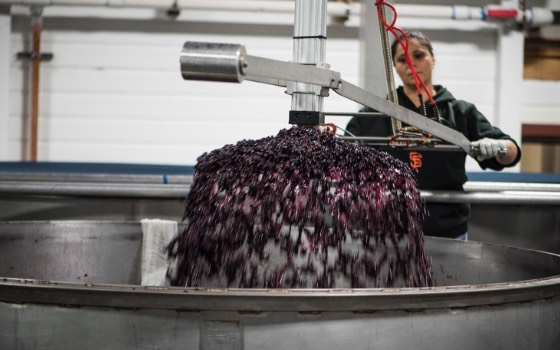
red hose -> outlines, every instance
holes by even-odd
[[[408,37],[405,31],[395,25],[397,18],[397,12],[396,8],[392,5],[388,3],[383,0],[378,0],[375,4],[377,8],[378,17],[387,31],[391,32],[398,42],[403,49],[404,53],[405,59],[411,70],[413,75],[417,91],[421,99],[421,92],[422,88],[425,91],[431,103],[435,106],[435,102],[430,92],[427,88],[422,80],[418,76],[408,52]],[[386,6],[390,8],[394,15],[391,23],[390,24],[386,22],[381,13],[380,6]],[[404,43],[400,38],[397,32],[401,33],[401,35],[404,39]]]

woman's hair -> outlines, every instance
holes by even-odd
[[[434,57],[433,48],[430,40],[426,35],[419,31],[409,31],[411,32],[406,32],[406,36],[410,39],[416,39],[419,43],[422,47],[423,46],[428,49],[429,53]],[[393,61],[394,59],[396,54],[397,48],[399,44],[399,40],[395,40],[392,44],[391,46],[391,50]],[[399,39],[404,40],[404,36],[400,35]]]

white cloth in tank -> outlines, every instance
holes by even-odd
[[[141,285],[146,286],[160,286],[167,285],[166,273],[169,266],[169,261],[167,257],[166,249],[171,240],[177,236],[178,232],[178,225],[176,221],[156,219],[141,219],[143,237],[141,267]]]

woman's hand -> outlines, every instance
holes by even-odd
[[[471,148],[478,149],[478,154],[477,152],[476,159],[480,161],[487,159],[495,158],[500,164],[505,165],[509,165],[516,159],[517,155],[517,148],[513,142],[509,140],[499,139],[484,138],[482,139],[471,143]]]

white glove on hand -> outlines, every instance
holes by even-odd
[[[504,155],[507,153],[508,145],[506,140],[502,140],[486,138],[482,139],[471,143],[471,148],[478,149],[476,158],[480,161],[487,159],[493,158],[500,154]]]

